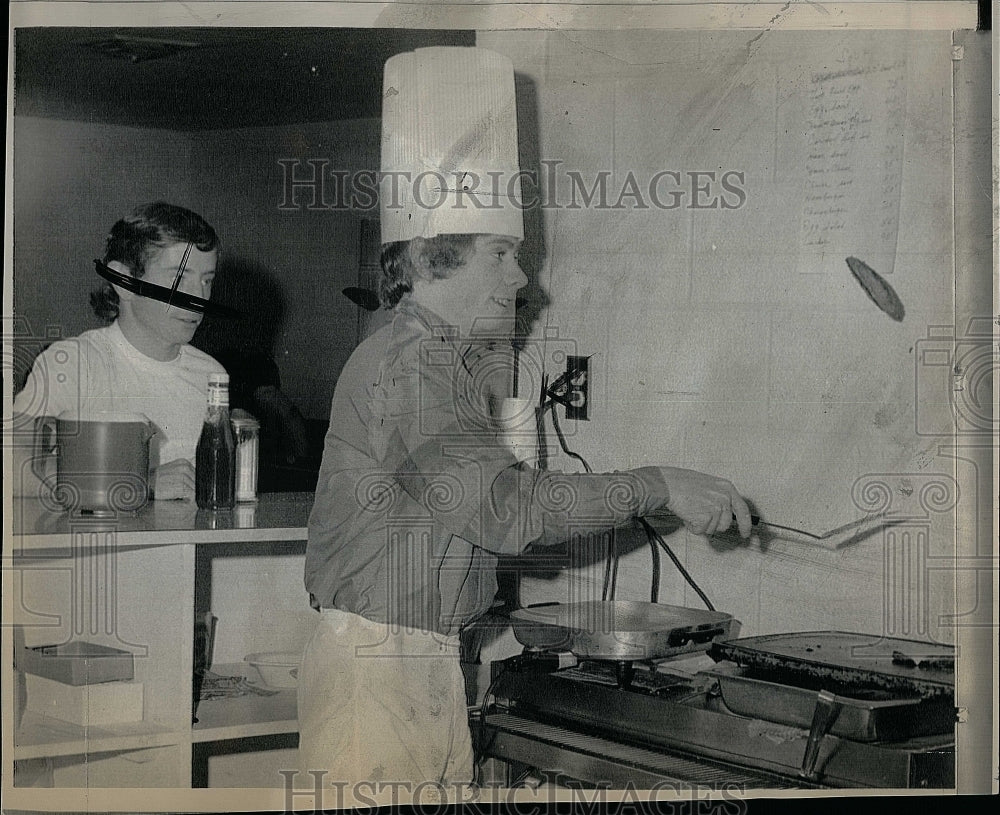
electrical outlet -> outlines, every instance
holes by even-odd
[[[567,384],[567,391],[566,396],[567,402],[565,415],[567,419],[582,420],[589,420],[589,357],[568,355],[566,372]]]

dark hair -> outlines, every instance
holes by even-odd
[[[413,277],[418,274],[412,263],[409,253],[410,241],[398,241],[382,245],[380,260],[382,272],[379,281],[379,298],[385,308],[393,308],[405,294],[413,290]],[[422,259],[434,278],[448,278],[465,263],[478,235],[474,234],[442,234],[422,241]]]
[[[155,202],[140,206],[129,215],[114,224],[106,240],[104,263],[119,262],[129,268],[134,277],[143,277],[146,264],[155,252],[172,243],[190,243],[205,252],[218,248],[219,240],[213,228],[199,215],[185,208],[162,202]],[[114,321],[119,315],[119,297],[110,283],[105,281],[90,294],[90,302],[95,315],[108,322]]]

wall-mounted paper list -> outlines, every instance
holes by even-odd
[[[805,185],[801,223],[801,270],[815,273],[841,271],[846,256],[859,256],[881,274],[892,274],[895,259],[899,214],[906,101],[906,59],[851,50],[845,52],[843,61],[811,76],[807,91],[805,131]]]

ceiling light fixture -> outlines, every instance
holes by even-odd
[[[135,63],[158,59],[170,56],[199,47],[201,43],[189,41],[118,35],[103,39],[78,43],[81,45],[113,58]]]

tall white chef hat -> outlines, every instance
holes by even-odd
[[[501,234],[523,239],[523,223],[513,66],[508,58],[488,50],[474,47],[430,47],[390,57],[384,68],[380,202],[382,242],[403,241],[419,236],[427,238],[440,234]]]

